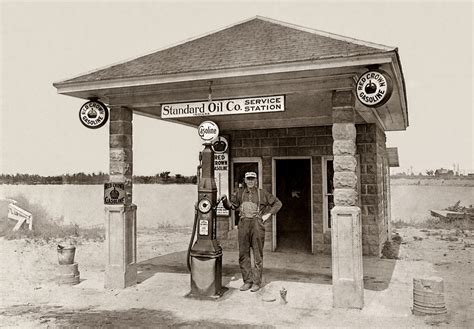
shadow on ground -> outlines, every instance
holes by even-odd
[[[92,308],[78,309],[69,309],[58,306],[41,306],[15,305],[7,308],[0,309],[1,315],[12,317],[26,317],[32,320],[37,320],[43,325],[57,327],[78,328],[131,328],[129,327],[140,328],[174,327],[181,328],[261,328],[263,326],[244,323],[231,323],[201,320],[191,321],[185,321],[173,315],[171,312],[141,308],[133,308],[126,310],[119,310],[115,311],[91,309]]]
[[[332,285],[332,277],[331,260],[330,256],[324,255],[298,254],[292,253],[270,252],[265,254],[264,267],[264,274],[265,282],[269,283],[273,281],[287,281],[322,284]],[[138,283],[145,281],[156,273],[179,273],[184,274],[189,273],[186,264],[187,251],[180,251],[156,257],[143,261],[138,264]],[[380,259],[376,257],[364,257],[364,289],[379,291],[387,289],[392,276],[396,261],[391,259]],[[238,253],[234,251],[224,251],[222,270],[223,276],[223,285],[226,285],[232,277],[241,278],[240,269],[238,263]]]

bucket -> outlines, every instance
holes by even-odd
[[[76,250],[75,246],[64,246],[58,245],[58,250],[57,248],[58,254],[58,260],[60,265],[69,265],[74,263],[75,250]]]

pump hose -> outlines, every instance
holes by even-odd
[[[192,247],[192,244],[194,240],[196,232],[197,223],[198,215],[198,210],[196,205],[195,208],[195,217],[194,221],[192,234],[190,240],[187,252],[187,267],[189,272],[191,272],[190,256],[190,252]]]

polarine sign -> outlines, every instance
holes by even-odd
[[[278,96],[271,96],[222,100],[208,101],[185,103],[163,104],[161,108],[161,119],[201,116],[220,115],[242,114],[257,113],[266,113],[284,111],[285,109],[285,95],[280,95]]]

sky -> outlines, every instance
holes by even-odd
[[[370,2],[342,1],[222,1],[216,2],[190,1],[174,2],[154,1],[97,1],[25,2],[0,0],[1,21],[0,26],[0,173],[8,174],[23,173],[46,175],[80,172],[108,172],[108,124],[97,130],[86,129],[79,121],[78,112],[84,100],[58,94],[52,83],[141,55],[258,15],[367,41],[398,47],[406,84],[410,125],[406,131],[387,133],[387,146],[398,146],[401,170],[412,168],[415,172],[439,168],[452,168],[455,163],[463,170],[474,170],[473,139],[473,48],[472,29],[473,7],[472,2],[384,1]],[[134,175],[152,175],[166,170],[186,175],[195,174],[201,142],[195,129],[150,118],[134,115]]]

